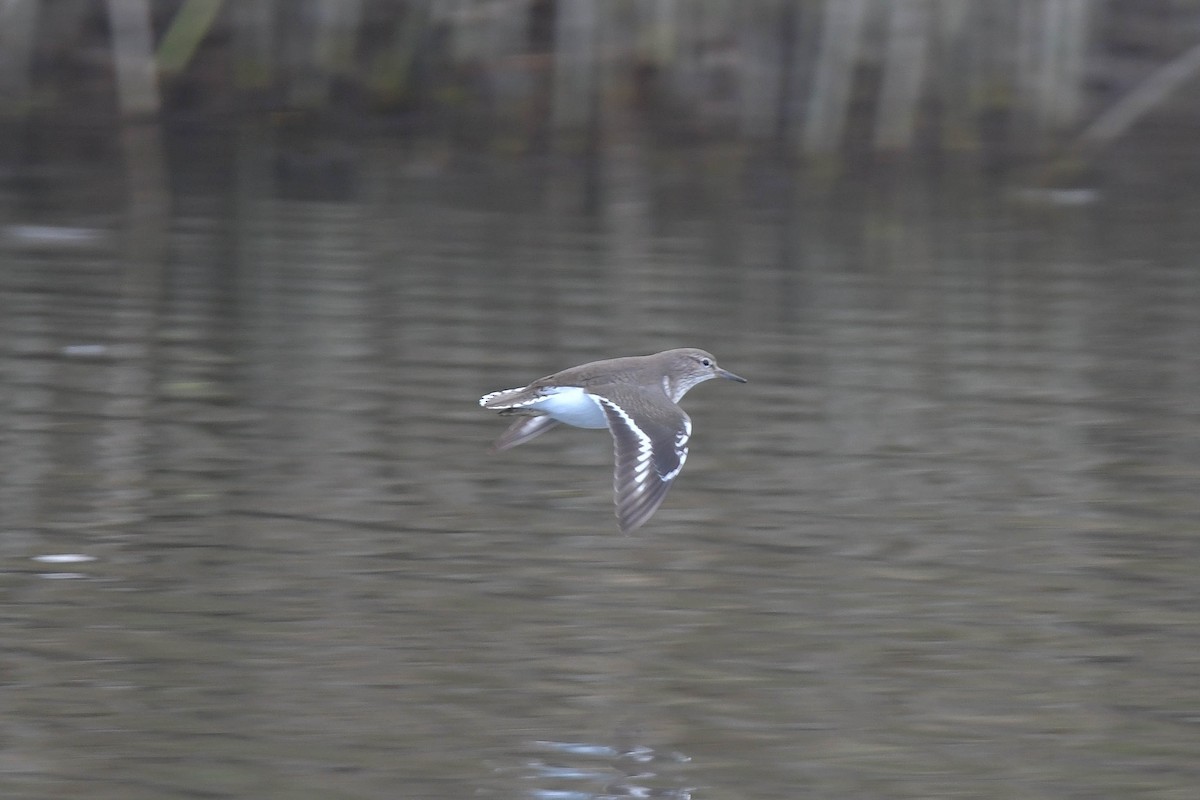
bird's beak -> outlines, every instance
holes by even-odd
[[[735,374],[727,370],[721,368],[717,368],[716,373],[719,377],[729,380],[742,383],[747,383],[746,379]]]

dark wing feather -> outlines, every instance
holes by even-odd
[[[608,420],[615,452],[614,487],[617,516],[621,530],[627,534],[643,525],[660,506],[687,457],[687,443],[691,429],[690,420],[680,408],[665,397],[632,396],[636,389],[627,388],[617,391],[606,391],[606,396],[596,395]],[[625,411],[625,407],[637,407],[636,421]]]
[[[524,443],[540,435],[556,425],[558,421],[548,416],[535,416],[533,417],[523,417],[514,422],[496,441],[493,445],[493,451],[498,452],[506,450]]]

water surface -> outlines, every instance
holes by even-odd
[[[0,787],[6,797],[539,798],[1185,798],[1200,784],[1200,467],[1200,280],[1195,182],[1168,190],[1115,178],[1085,204],[1040,203],[950,171],[916,176],[883,171],[828,183],[779,165],[737,166],[725,154],[619,151],[600,167],[557,161],[450,163],[378,140],[314,159],[249,131],[233,142],[168,139],[162,174],[113,159],[75,163],[7,187],[0,316],[4,343],[0,502],[4,667]],[[749,384],[706,383],[683,401],[696,426],[688,465],[662,509],[636,536],[619,535],[611,509],[611,443],[602,431],[560,430],[503,455],[486,450],[506,424],[477,408],[476,397],[589,359],[687,346],[708,348]]]

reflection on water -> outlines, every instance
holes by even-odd
[[[413,166],[382,141],[354,153],[349,199],[294,195],[279,178],[269,146],[248,134],[231,154],[209,141],[174,147],[170,215],[112,216],[118,176],[91,166],[83,199],[66,185],[58,218],[11,189],[0,293],[5,381],[0,506],[6,660],[0,783],[6,797],[220,797],[1182,797],[1200,781],[1197,496],[1200,298],[1194,192],[1103,192],[1095,203],[1046,208],[948,174],[932,180],[885,174],[823,188],[772,165],[736,170],[712,155],[621,154],[599,186],[572,165]],[[474,402],[485,390],[594,358],[700,345],[751,382],[738,393],[692,392],[685,400],[698,437],[684,477],[649,525],[633,537],[614,530],[608,437],[566,429],[495,459],[486,452],[496,425]],[[135,247],[155,224],[168,226],[160,250]]]
[[[596,798],[651,797],[669,800],[690,800],[691,789],[677,787],[655,788],[654,783],[659,777],[658,770],[689,761],[679,753],[659,754],[649,747],[639,746],[626,750],[619,750],[610,746],[571,742],[535,742],[534,746],[548,754],[549,761],[537,758],[529,760],[525,775],[531,785],[530,795],[541,800],[592,800]]]

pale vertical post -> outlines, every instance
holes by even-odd
[[[650,15],[654,40],[651,46],[651,52],[656,64],[662,66],[669,62],[675,55],[677,51],[677,31],[676,26],[678,15],[678,7],[677,0],[656,0]]]
[[[861,50],[867,9],[867,0],[827,0],[824,9],[824,19],[817,66],[804,129],[804,151],[809,154],[826,153],[832,151],[840,141],[846,121],[855,70]]]
[[[1039,10],[1040,23],[1035,32],[1035,52],[1033,82],[1033,105],[1039,133],[1045,133],[1053,127],[1053,123],[1059,112],[1056,107],[1059,93],[1058,88],[1062,78],[1058,56],[1063,34],[1060,0],[1042,0]]]
[[[1090,0],[1060,0],[1063,34],[1059,52],[1060,73],[1059,94],[1055,106],[1057,110],[1056,125],[1060,128],[1072,126],[1078,121],[1083,111],[1083,85],[1086,75],[1087,44],[1089,40],[1092,7]]]
[[[919,109],[929,41],[930,0],[892,0],[890,21],[882,87],[874,143],[877,149],[906,149],[911,145]]]
[[[159,97],[153,38],[150,17],[149,0],[107,0],[115,66],[118,100],[122,113],[127,116],[152,115],[159,110]]]

